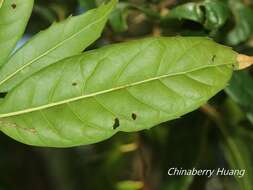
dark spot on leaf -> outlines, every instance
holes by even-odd
[[[0,98],[5,98],[7,94],[7,92],[1,92],[0,94]]]
[[[212,62],[214,62],[215,61],[216,55],[213,55],[212,58]]]
[[[78,83],[74,82],[73,81],[72,86],[76,86],[77,84]]]
[[[14,2],[11,6],[14,10],[17,6]]]
[[[115,118],[114,122],[113,129],[117,129],[120,125],[120,122],[118,118]]]
[[[133,120],[136,120],[137,118],[137,114],[133,113],[132,112],[132,116],[131,114]]]

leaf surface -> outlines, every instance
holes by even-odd
[[[118,33],[127,31],[128,27],[127,19],[128,17],[128,10],[130,5],[127,3],[120,2],[112,13],[109,18],[110,24],[113,30]]]
[[[236,53],[229,48],[220,45],[208,39],[191,37],[187,38],[177,37],[173,38],[151,38],[108,46],[60,61],[32,76],[8,94],[0,108],[0,116],[4,126],[1,130],[8,135],[24,143],[34,145],[63,147],[94,143],[108,138],[120,131],[128,132],[148,129],[158,124],[178,117],[196,109],[226,86],[232,74],[233,66],[236,62]]]
[[[242,42],[244,42],[250,38],[253,33],[253,21],[252,16],[253,18],[253,14],[252,10],[241,1],[239,0],[229,0],[229,4],[232,11],[235,19],[235,27],[227,34],[226,39],[227,43],[231,45],[237,45]]]
[[[165,154],[166,155],[160,154],[162,158],[166,159],[166,166],[168,170],[171,168],[175,168],[180,169],[180,168],[189,169],[196,168],[200,167],[201,162],[203,158],[203,150],[207,148],[205,144],[207,143],[207,128],[205,124],[194,118],[191,118],[191,124],[190,126],[186,119],[185,123],[184,120],[186,118],[179,120],[183,122],[181,122],[174,125],[166,126],[170,128],[165,130],[169,131],[166,137],[166,143],[163,143],[162,149]],[[162,186],[162,190],[188,190],[192,184],[194,180],[194,176],[187,176],[171,175],[167,175],[165,182]],[[174,174],[173,169],[172,169],[167,173]],[[187,157],[181,157],[186,153]],[[162,131],[163,133],[166,131]],[[173,152],[173,154],[170,153]]]
[[[4,63],[8,58],[11,53],[15,47],[17,42],[22,36],[25,30],[28,21],[32,11],[33,5],[33,0],[0,0],[0,54],[0,65]]]
[[[243,169],[244,171],[244,175],[240,177],[240,175],[238,175],[234,176],[238,183],[241,190],[252,190],[253,188],[252,177],[253,179],[252,155],[253,151],[252,146],[253,139],[252,138],[252,131],[248,130],[246,130],[240,126],[229,126],[230,129],[227,129],[223,128],[224,140],[223,144],[223,148],[226,160],[228,161],[229,166],[231,170],[241,170],[241,176],[243,173]]]
[[[91,10],[81,16],[72,17],[62,22],[53,25],[48,29],[38,34],[34,37],[18,51],[12,57],[4,66],[0,71],[0,92],[7,92],[34,73],[51,64],[64,58],[80,53],[100,36],[109,15],[117,1],[113,0],[111,2],[105,5],[101,5],[99,8]]]
[[[0,0],[0,8],[1,8],[4,0]]]
[[[228,18],[229,12],[227,7],[224,2],[215,0],[205,0],[204,2],[196,3],[191,3],[193,2],[183,4],[183,5],[178,6],[171,10],[167,16],[166,15],[164,19],[169,19],[174,18],[181,19],[185,19],[189,20],[203,24],[204,27],[209,30],[216,30],[224,25],[226,21]]]
[[[97,5],[97,1],[95,0],[78,0],[78,1],[80,5],[80,7],[81,7],[86,10],[89,10],[96,7]]]
[[[253,123],[253,107],[252,103],[253,97],[253,90],[252,88],[253,80],[249,73],[245,71],[239,71],[235,73],[234,74],[231,81],[229,86],[226,89],[226,91],[233,100],[240,105],[245,112],[249,120]]]

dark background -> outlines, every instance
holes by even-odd
[[[108,140],[92,145],[66,149],[40,148],[23,145],[13,140],[1,133],[0,138],[0,190],[86,190],[205,190],[253,190],[253,169],[252,148],[253,136],[252,119],[253,109],[252,105],[253,99],[251,71],[237,72],[230,83],[229,87],[220,93],[199,109],[177,120],[164,123],[149,130],[129,134],[120,133]],[[253,1],[247,0],[206,0],[202,1],[150,0],[128,0],[120,2],[110,19],[101,38],[88,49],[98,48],[104,45],[149,36],[208,36],[220,43],[231,46],[239,52],[253,55],[253,8]],[[64,20],[71,14],[75,16],[99,5],[101,1],[87,0],[37,0],[25,36],[18,46],[41,30],[46,29],[52,22]],[[167,173],[169,167],[215,169],[220,167],[230,169],[246,169],[246,176],[240,178],[224,176],[203,177],[169,177]],[[191,6],[196,6],[200,12],[190,9]]]

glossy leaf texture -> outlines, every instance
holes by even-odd
[[[164,19],[170,19],[174,18],[179,19],[185,19],[189,20],[203,24],[204,27],[209,30],[216,30],[222,26],[224,25],[228,18],[229,12],[229,11],[226,5],[223,1],[211,0],[206,0],[203,2],[195,3],[189,2],[191,3],[186,3],[182,5],[178,6],[171,10],[168,14]]]
[[[252,103],[253,97],[253,90],[252,88],[253,80],[249,73],[245,71],[239,71],[235,73],[234,74],[230,84],[226,89],[226,91],[231,98],[242,107],[242,108],[245,112],[249,120],[253,123],[253,107]]]
[[[33,5],[33,0],[4,0],[6,1],[1,0],[0,3],[0,51],[1,49],[0,56],[0,65],[1,65],[7,60],[9,56],[12,52],[16,45],[18,41],[22,36],[25,30],[28,21],[32,11]]]
[[[108,4],[99,6],[99,8],[91,10],[84,14],[79,16],[71,17],[64,21],[53,25],[48,29],[36,35],[18,51],[16,52],[0,71],[0,92],[7,92],[34,73],[51,64],[62,59],[82,52],[87,47],[97,39],[99,38],[110,13],[114,7],[117,1],[113,0],[108,3]]]
[[[148,129],[160,123],[181,117],[180,116],[196,109],[226,86],[232,74],[236,61],[236,53],[229,48],[218,44],[206,38],[190,37],[178,37],[170,38],[151,38],[112,45],[69,58],[59,62],[32,76],[8,94],[0,108],[0,115],[3,126],[1,130],[8,135],[21,142],[32,145],[42,146],[65,147],[98,142],[110,137],[119,131],[130,132]]]
[[[235,26],[228,34],[226,38],[227,43],[231,45],[237,45],[242,42],[244,42],[250,38],[253,33],[253,23],[252,16],[253,18],[253,13],[250,7],[246,6],[242,1],[238,0],[229,0],[229,4],[234,16],[235,20]]]

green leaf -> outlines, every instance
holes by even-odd
[[[108,16],[114,7],[117,1],[113,0],[111,2],[105,5],[101,5],[99,8],[91,10],[84,14],[79,16],[69,18],[63,22],[57,24],[53,24],[50,28],[45,31],[41,32],[34,37],[17,52],[3,67],[0,71],[0,91],[5,92],[10,90],[24,80],[29,77],[34,73],[64,58],[80,53],[100,36],[108,17]]]
[[[151,6],[147,6],[146,4],[142,5],[138,5],[130,3],[129,4],[129,8],[138,10],[139,11],[140,11],[145,14],[145,16],[151,20],[157,20],[161,19],[161,17],[159,13],[160,12],[156,12],[158,11],[152,9]]]
[[[230,170],[235,170],[240,171],[238,174],[233,176],[238,182],[240,188],[236,188],[234,189],[249,190],[253,190],[253,185],[252,181],[253,175],[253,169],[252,165],[253,153],[252,145],[253,141],[253,131],[245,126],[243,126],[238,122],[242,119],[237,118],[237,122],[234,118],[228,118],[230,117],[237,117],[239,116],[234,114],[240,114],[240,110],[237,108],[232,108],[236,105],[230,105],[234,102],[229,101],[232,103],[225,103],[226,109],[231,109],[229,114],[224,115],[221,117],[217,117],[216,121],[223,136],[222,142],[222,146],[225,158],[227,160]]]
[[[247,116],[249,120],[253,123],[253,107],[252,103],[253,97],[253,90],[252,88],[253,80],[249,73],[245,71],[237,71],[233,76],[229,86],[226,89],[226,91],[233,100],[241,106],[246,113]]]
[[[229,16],[229,10],[224,1],[218,0],[206,0],[203,4],[203,5],[205,9],[205,15],[206,19],[204,25],[205,28],[210,30],[217,29],[223,26],[227,20]]]
[[[5,0],[0,0],[0,8],[1,8],[4,1]]]
[[[169,184],[165,184],[162,190],[185,190],[189,189],[189,188],[192,183],[194,179],[194,177],[192,176],[174,176],[174,178],[169,182],[167,183]]]
[[[201,23],[203,22],[204,14],[197,3],[187,3],[176,7],[170,11],[168,16],[165,17],[170,18],[185,19],[190,20]]]
[[[85,9],[85,10],[89,10],[95,8],[97,5],[96,0],[78,0],[79,3],[81,7]]]
[[[143,182],[135,181],[122,181],[118,183],[117,182],[117,186],[116,189],[119,190],[138,190],[142,189],[144,185],[143,186]]]
[[[34,5],[34,10],[33,8],[34,13],[38,15],[42,18],[44,19],[50,23],[56,22],[54,21],[57,20],[57,17],[55,13],[47,6],[39,5]]]
[[[188,3],[178,6],[170,11],[168,16],[165,17],[165,19],[175,18],[180,19],[185,19],[190,20],[203,24],[204,27],[209,30],[215,30],[223,26],[228,18],[229,12],[227,7],[223,1],[213,0],[205,0],[204,2],[196,3]]]
[[[208,148],[204,145],[207,143],[207,126],[202,122],[200,125],[200,120],[195,118],[191,117],[191,124],[189,125],[187,118],[185,124],[183,118],[180,123],[178,123],[173,126],[168,126],[169,134],[167,137],[167,142],[163,144],[167,154],[162,156],[166,161],[166,166],[168,169],[173,168],[182,168],[186,169],[199,168],[201,163],[200,162],[203,158],[203,149]],[[188,190],[194,180],[194,176],[188,176],[168,175],[164,184],[162,190]],[[163,160],[160,161],[163,163]],[[181,156],[186,155],[188,156]]]
[[[0,13],[0,48],[1,52],[0,59],[0,65],[4,63],[8,58],[11,53],[15,47],[17,42],[22,36],[25,30],[28,21],[32,11],[33,5],[33,0],[6,0],[4,1],[0,0],[0,8],[1,6]]]
[[[126,3],[118,3],[117,7],[115,9],[110,16],[109,20],[113,30],[116,32],[125,32],[128,28],[127,20],[128,12],[129,5]]]
[[[230,0],[229,2],[231,10],[232,10],[235,20],[236,23],[234,29],[228,33],[227,38],[227,43],[231,45],[237,45],[242,42],[244,42],[250,38],[250,37],[253,33],[253,10],[245,5],[242,1],[238,0]]]
[[[230,169],[242,170],[246,170],[245,171],[244,177],[236,176],[235,177],[240,187],[240,190],[252,190],[253,188],[252,177],[253,179],[253,174],[252,159],[253,151],[252,146],[253,140],[251,136],[253,131],[249,131],[242,128],[238,128],[241,126],[229,126],[228,125],[229,129],[223,128],[223,134],[225,139],[223,143],[223,148],[225,155],[225,157],[229,163]]]
[[[241,108],[234,100],[229,97],[228,96],[222,105],[222,111],[224,114],[224,119],[228,124],[233,125],[237,125],[241,122],[245,120],[245,114]],[[227,87],[226,90],[224,91],[227,91]]]
[[[127,19],[129,14],[129,10],[137,10],[143,13],[148,18],[152,20],[160,20],[160,14],[147,6],[132,4],[134,3],[124,2],[120,2],[112,13],[109,19],[112,29],[116,32],[121,33],[119,32],[124,32],[128,30],[128,26]]]
[[[130,132],[150,128],[158,124],[178,117],[198,108],[226,86],[232,74],[234,64],[236,64],[236,53],[229,48],[218,44],[206,38],[189,37],[189,38],[177,37],[173,38],[151,38],[108,46],[103,48],[85,53],[59,62],[32,76],[7,95],[0,108],[0,116],[2,120],[2,124],[6,126],[1,128],[4,133],[26,144],[41,146],[65,147],[98,142],[110,137],[119,131]]]

